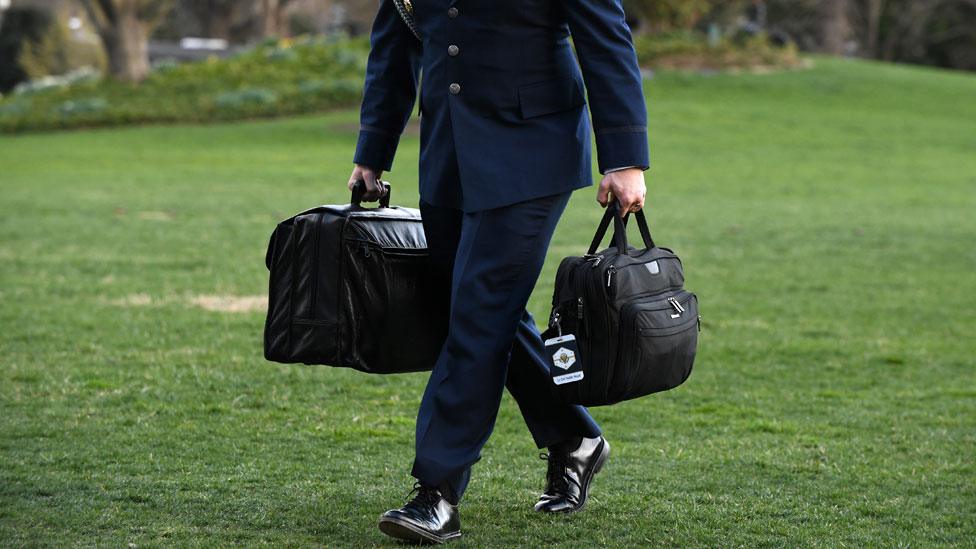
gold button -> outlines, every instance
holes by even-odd
[[[457,56],[459,52],[459,47],[453,44],[448,46],[448,52],[449,56]]]
[[[460,93],[461,88],[460,84],[456,83],[451,83],[449,87],[449,90],[451,94],[456,95]]]

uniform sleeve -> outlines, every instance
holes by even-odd
[[[630,32],[620,0],[565,0],[563,4],[568,23],[584,78],[597,146],[599,170],[602,174],[612,167],[633,166],[644,168],[649,166],[646,107],[643,95],[642,80]]]
[[[372,27],[360,118],[360,130],[354,158],[355,163],[386,171],[391,169],[398,142],[410,116],[416,98],[422,48],[421,43],[400,18],[391,0],[380,0],[379,8]]]

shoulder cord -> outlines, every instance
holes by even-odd
[[[410,4],[410,0],[392,0],[401,18],[415,37],[419,40],[422,40],[415,22],[412,11],[412,5]]]

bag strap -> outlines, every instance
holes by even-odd
[[[626,221],[631,212],[626,213],[623,218],[618,214],[620,209],[619,203],[614,199],[608,205],[588,250],[587,255],[595,254],[607,231],[612,220],[614,224],[613,240],[619,254],[626,254],[628,249],[626,234]],[[655,247],[643,210],[638,210],[635,214],[638,226],[645,248],[649,249]]]
[[[392,0],[399,15],[411,32],[418,40],[422,41],[422,39],[417,28],[415,20],[413,16],[413,9],[411,0]]]
[[[618,214],[619,206],[615,199],[609,203],[588,249],[587,255],[593,255],[603,239],[609,226],[610,222],[616,219],[613,237],[614,241],[617,246],[620,253],[625,253],[627,247],[625,238],[625,232],[617,230],[617,223],[623,224]],[[622,243],[619,238],[622,234],[624,238]]]
[[[642,208],[635,213],[639,231],[646,249],[654,248],[656,245],[653,240]]]

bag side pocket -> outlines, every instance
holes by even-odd
[[[615,381],[614,386],[617,392],[613,399],[620,401],[674,388],[684,382],[690,374],[697,348],[698,322],[698,311],[697,298],[693,293],[682,291],[669,296],[663,296],[652,301],[634,303],[632,314],[626,319],[622,319],[621,330],[622,334],[621,347],[617,367],[621,374]]]

